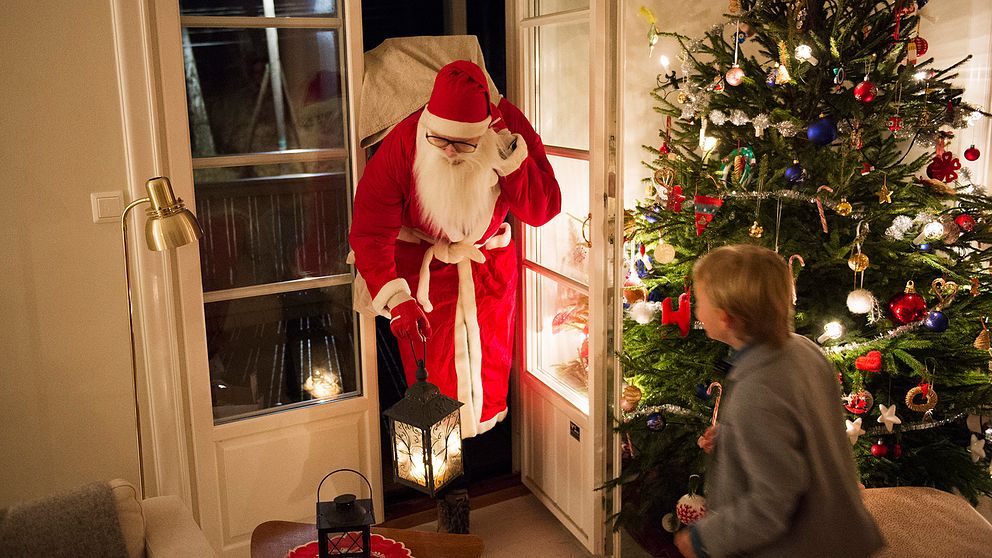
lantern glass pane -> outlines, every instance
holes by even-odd
[[[359,531],[340,533],[328,533],[328,549],[330,555],[339,555],[343,554],[352,555],[360,555],[363,551],[363,532]]]
[[[427,487],[428,472],[425,463],[422,430],[406,423],[399,421],[394,421],[394,429],[393,440],[396,459],[396,470],[398,477],[421,486]]]
[[[462,442],[460,430],[459,411],[457,410],[432,426],[430,435],[432,460],[435,480],[434,486],[435,490],[443,486],[463,473],[462,452]]]

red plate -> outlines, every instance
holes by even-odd
[[[410,550],[406,548],[403,543],[387,538],[377,534],[371,534],[371,551],[370,553],[373,558],[412,558]],[[316,540],[292,549],[286,556],[286,558],[316,558],[318,555],[318,544]],[[346,535],[340,535],[331,539],[329,548],[333,548],[333,543]],[[357,536],[360,538],[359,533],[353,533]],[[331,554],[333,557],[334,553],[332,550]]]

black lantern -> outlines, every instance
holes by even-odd
[[[371,534],[370,528],[374,521],[374,514],[371,487],[367,479],[360,473],[351,469],[338,469],[326,475],[318,485],[316,510],[319,558],[326,558],[330,556],[353,558],[370,558]],[[346,471],[362,477],[369,489],[369,499],[357,499],[354,494],[342,494],[335,497],[333,501],[327,502],[320,501],[320,490],[323,482],[333,474]]]
[[[416,382],[406,392],[404,398],[383,413],[387,417],[393,448],[393,466],[395,482],[411,487],[433,497],[438,491],[463,474],[462,449],[459,408],[464,404],[442,394],[437,386],[426,381],[428,375],[423,360],[417,360]]]

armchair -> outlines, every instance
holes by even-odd
[[[121,478],[107,482],[93,483],[70,491],[0,510],[0,556],[53,556],[143,558],[217,558],[216,554],[183,502],[177,496],[162,496],[138,500],[136,487]]]

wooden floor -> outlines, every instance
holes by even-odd
[[[523,558],[527,557],[556,558],[588,558],[592,557],[563,525],[526,488],[521,486],[523,494],[518,490],[491,495],[491,499],[518,494],[512,497],[491,503],[481,498],[471,500],[470,533],[480,536],[486,545],[482,558]],[[419,530],[436,531],[436,521],[432,521],[410,527]]]
[[[470,504],[473,510],[531,493],[521,482],[519,474],[510,474],[491,478],[477,482],[469,486]],[[390,528],[408,528],[425,523],[436,521],[436,504],[434,500],[426,496],[416,498],[398,503],[387,505],[387,513],[386,520],[379,526]]]

